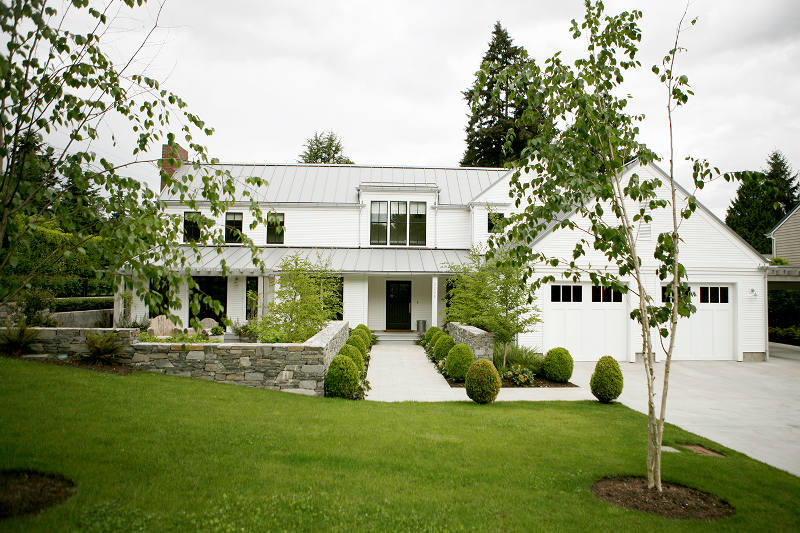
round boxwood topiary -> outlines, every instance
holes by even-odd
[[[474,355],[471,349],[465,344],[456,344],[448,353],[446,359],[445,368],[448,375],[452,379],[461,381],[465,379],[466,374],[474,360]]]
[[[367,333],[371,333],[371,331],[365,324],[361,323],[362,324],[358,324],[354,329],[362,329],[366,331]]]
[[[367,345],[363,339],[363,338],[358,335],[351,335],[346,342],[347,345],[351,345],[356,347],[361,353],[362,357],[366,357],[367,349]]]
[[[358,328],[360,329],[355,329],[351,332],[351,336],[356,335],[360,336],[367,346],[368,347],[369,347],[372,339],[371,338],[371,334],[362,329]]]
[[[592,394],[602,403],[609,403],[615,399],[621,394],[623,387],[623,375],[617,361],[612,356],[603,356],[598,361],[590,380],[590,386]]]
[[[356,347],[349,344],[346,344],[340,349],[339,354],[350,358],[355,364],[360,373],[363,373],[365,365],[363,356],[362,356],[360,351]]]
[[[573,372],[573,360],[567,349],[560,347],[549,350],[545,356],[542,367],[545,378],[553,382],[564,383],[568,382]]]
[[[450,350],[450,349],[454,347],[455,343],[451,336],[445,333],[439,336],[434,347],[433,355],[434,359],[437,363],[445,359]]]
[[[442,330],[438,330],[440,331],[435,331],[426,345],[425,350],[430,354],[432,354],[436,343],[441,336],[445,334]]]
[[[343,355],[337,355],[332,360],[330,364],[324,380],[324,390],[326,396],[353,399],[359,389],[359,373],[355,363],[350,358]]]
[[[493,402],[496,398],[501,387],[501,379],[493,363],[486,359],[478,359],[473,362],[466,373],[465,382],[465,387],[468,397],[477,403],[484,404]]]
[[[435,326],[431,326],[426,332],[423,338],[423,344],[426,345],[430,342],[435,333],[441,331],[441,329]]]

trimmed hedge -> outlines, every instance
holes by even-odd
[[[501,379],[493,363],[485,359],[478,359],[473,362],[466,373],[465,386],[468,397],[477,403],[484,404],[493,402],[496,398],[501,387]]]
[[[441,336],[446,334],[441,330],[435,331],[428,342],[425,347],[426,352],[431,356],[436,343]]]
[[[352,345],[346,344],[339,350],[339,355],[341,355],[350,358],[355,364],[360,374],[363,374],[365,366],[364,359],[359,349]]]
[[[445,359],[450,351],[455,345],[455,343],[451,336],[445,333],[439,336],[434,347],[433,351],[433,355],[434,359],[437,363]]]
[[[568,382],[572,374],[574,365],[572,357],[566,349],[561,347],[550,349],[545,356],[542,367],[545,378],[553,382],[564,383]]]
[[[612,356],[604,356],[599,359],[590,380],[590,386],[592,394],[602,403],[609,403],[615,399],[621,394],[623,387],[623,375],[617,361]]]
[[[359,335],[352,335],[352,333],[346,342],[347,345],[351,345],[356,347],[360,351],[362,358],[366,357],[368,345],[364,341]]]
[[[435,333],[443,331],[438,327],[434,326],[431,326],[425,333],[423,339],[423,345],[427,345],[431,340]]]
[[[92,310],[113,309],[114,305],[114,301],[113,297],[88,298],[75,297],[77,298],[62,298],[56,299],[53,312],[79,311],[88,310]]]
[[[352,399],[355,397],[359,389],[359,373],[355,363],[350,358],[343,355],[337,355],[332,359],[325,377],[324,386],[325,396]]]
[[[474,355],[471,349],[465,344],[456,344],[447,354],[445,366],[446,371],[449,377],[455,380],[464,380],[468,371],[474,360]]]

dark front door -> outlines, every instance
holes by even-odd
[[[386,282],[386,330],[411,330],[411,281],[392,281],[390,280]]]

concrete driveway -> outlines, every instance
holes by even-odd
[[[771,346],[772,357],[769,362],[747,363],[720,361],[677,361],[672,364],[666,417],[668,422],[791,473],[800,476],[800,347]],[[376,401],[469,401],[463,389],[452,389],[427,359],[422,349],[417,345],[380,343],[374,347],[368,375],[372,388],[366,399]],[[571,380],[578,388],[546,389],[517,388],[501,390],[498,401],[540,401],[593,399],[588,385],[595,363],[576,362]],[[624,377],[624,389],[620,402],[645,414],[648,406],[643,363],[621,363]],[[657,366],[660,391],[663,375],[663,363]]]

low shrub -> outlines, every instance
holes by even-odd
[[[436,343],[441,336],[446,334],[441,330],[434,332],[434,333],[426,345],[425,350],[429,357],[433,358],[433,351]]]
[[[520,366],[531,371],[533,374],[538,375],[542,374],[542,368],[544,355],[540,353],[534,348],[509,344],[506,356],[506,362],[507,368],[501,370],[505,371],[515,366]],[[494,350],[493,357],[495,365],[500,372],[503,359],[503,343],[497,342],[494,346]]]
[[[283,335],[280,331],[273,329],[264,329],[257,332],[256,338],[259,343],[278,343],[283,342]],[[246,337],[251,335],[245,335]]]
[[[363,374],[365,368],[365,364],[364,359],[359,350],[354,346],[347,344],[342,346],[338,354],[350,358],[354,362],[360,374]]]
[[[496,398],[501,387],[501,379],[496,369],[492,363],[486,359],[478,359],[473,362],[466,373],[465,382],[465,387],[468,397],[477,403],[484,404],[493,402]]]
[[[434,347],[433,355],[435,362],[443,361],[447,356],[449,352],[455,345],[455,343],[451,336],[447,334],[441,334],[438,338]]]
[[[796,345],[800,345],[800,325],[796,326],[792,326],[783,328],[777,327],[769,327],[769,340],[773,342]]]
[[[25,319],[21,319],[16,325],[9,325],[6,329],[4,333],[0,334],[0,352],[11,357],[18,357],[31,351],[30,346],[35,343],[39,335],[39,331],[30,328]]]
[[[448,375],[451,379],[460,381],[465,379],[468,370],[474,360],[474,355],[471,349],[465,344],[455,344],[449,351],[446,357],[445,369]]]
[[[121,353],[125,346],[124,342],[117,333],[113,332],[96,334],[90,333],[86,333],[86,344],[89,354],[82,354],[78,357],[91,363],[110,364],[116,361],[118,355]]]
[[[332,360],[330,364],[324,380],[324,388],[325,396],[352,399],[358,395],[359,391],[359,373],[355,363],[350,358],[343,355],[337,355]]]
[[[544,358],[542,368],[543,373],[546,378],[551,381],[561,383],[567,383],[571,376],[573,371],[573,359],[567,350],[561,347],[557,347],[548,351]]]
[[[356,335],[362,338],[367,346],[369,347],[372,339],[370,333],[363,329],[358,328],[353,330],[350,335]]]
[[[428,344],[431,340],[435,333],[443,331],[439,327],[435,326],[431,326],[425,333],[423,339],[423,346]]]
[[[207,335],[197,334],[190,335],[185,333],[176,334],[171,336],[161,337],[152,336],[146,332],[140,332],[139,341],[146,343],[160,343],[183,344],[207,343],[211,342]]]
[[[55,319],[50,317],[48,313],[53,311],[55,307],[55,299],[52,293],[48,290],[36,288],[31,288],[22,293],[21,304],[21,308],[28,326],[57,326]]]
[[[503,377],[518,386],[532,386],[534,383],[535,373],[530,369],[520,365],[513,365],[504,370]]]
[[[361,330],[368,334],[368,348],[376,344],[377,344],[378,340],[377,336],[364,324],[359,324],[355,329]]]
[[[114,305],[114,301],[113,297],[96,297],[90,298],[75,297],[71,298],[59,298],[55,299],[53,311],[58,312],[92,310],[113,309]]]
[[[222,326],[218,325],[213,327],[212,327],[210,331],[210,334],[216,336],[224,335],[225,331],[225,330]]]
[[[602,403],[609,403],[615,399],[621,394],[623,387],[623,375],[617,361],[612,356],[604,356],[599,359],[590,380],[590,386],[592,394]]]
[[[351,335],[346,342],[347,345],[351,345],[356,347],[360,351],[362,358],[366,357],[367,351],[367,344],[360,336],[356,335]]]

